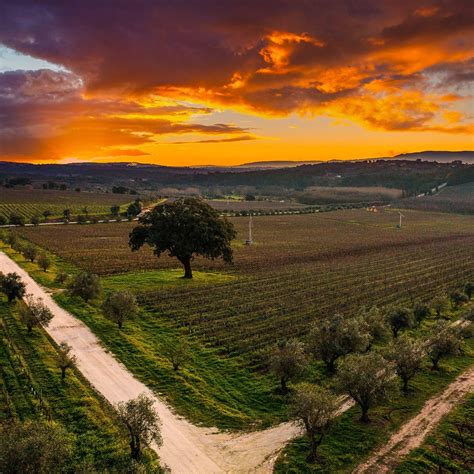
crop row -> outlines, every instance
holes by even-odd
[[[348,314],[356,311],[363,305],[381,305],[410,303],[415,299],[429,300],[438,292],[450,289],[474,277],[473,252],[474,242],[473,238],[466,238],[455,246],[450,243],[439,242],[423,249],[412,248],[391,253],[358,257],[346,258],[342,265],[294,267],[293,271],[274,272],[262,281],[255,277],[224,284],[216,287],[210,292],[205,289],[194,289],[191,295],[180,290],[164,295],[159,292],[148,292],[140,295],[140,300],[147,308],[185,328],[194,335],[223,349],[227,353],[257,353],[278,339],[303,335],[314,321],[341,312]]]

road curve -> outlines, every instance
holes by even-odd
[[[135,398],[143,392],[154,399],[156,408],[162,423],[163,446],[158,449],[161,464],[168,467],[172,473],[192,474],[271,472],[276,455],[291,439],[301,435],[300,429],[292,423],[283,423],[268,430],[237,435],[219,432],[215,429],[204,428],[195,426],[183,418],[176,415],[169,406],[153,394],[144,384],[139,381],[109,352],[104,349],[99,340],[87,326],[57,304],[46,290],[35,282],[22,268],[4,253],[0,251],[0,272],[7,273],[16,272],[26,284],[27,293],[42,298],[55,316],[46,330],[57,343],[66,342],[72,347],[72,351],[77,358],[77,367],[96,390],[112,404]]]

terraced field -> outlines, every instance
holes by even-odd
[[[149,284],[142,287],[140,300],[147,310],[229,354],[238,355],[245,354],[251,366],[259,365],[266,348],[280,338],[304,335],[313,321],[341,312],[349,315],[364,305],[410,302],[418,298],[429,300],[438,292],[457,286],[474,277],[474,218],[411,212],[407,212],[403,229],[396,229],[394,223],[398,221],[398,214],[388,211],[377,213],[354,210],[316,215],[259,217],[254,219],[256,244],[250,247],[242,245],[247,225],[246,218],[233,219],[239,233],[235,248],[235,263],[232,267],[197,259],[194,266],[202,271],[228,272],[235,277],[215,280],[210,293],[208,285],[188,285],[174,276],[178,284],[164,291],[162,282],[155,288]],[[156,259],[148,249],[132,254],[127,247],[127,237],[133,223],[61,229],[60,237],[54,229],[21,229],[22,235],[58,254],[69,262],[103,275],[141,270],[177,268],[177,262],[167,257]],[[136,273],[130,273],[130,282],[137,277]]]

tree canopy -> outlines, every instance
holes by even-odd
[[[140,249],[145,243],[154,248],[154,254],[158,257],[165,252],[179,260],[185,269],[185,278],[192,278],[191,260],[197,255],[210,259],[222,258],[226,263],[231,263],[233,255],[230,243],[237,236],[233,226],[227,219],[221,217],[217,211],[201,200],[196,198],[185,198],[170,202],[166,202],[157,206],[139,218],[139,225],[134,228],[130,234],[129,245],[133,251]]]

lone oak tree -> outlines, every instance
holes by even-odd
[[[192,278],[191,262],[195,255],[200,255],[209,259],[221,258],[228,263],[232,262],[232,250],[229,242],[237,236],[233,226],[227,219],[220,217],[218,212],[200,199],[192,198],[184,198],[173,202],[160,204],[139,218],[139,225],[134,228],[130,234],[129,245],[133,251],[140,249],[145,243],[154,248],[154,254],[159,257],[163,252],[168,252],[170,256],[175,257],[181,262],[185,271],[184,278]]]

